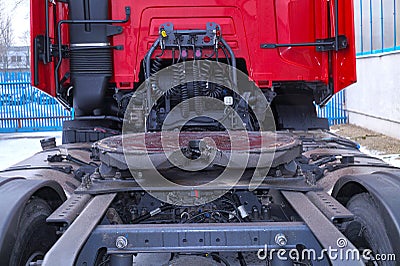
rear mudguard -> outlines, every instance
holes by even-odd
[[[31,197],[35,196],[44,199],[54,211],[66,198],[64,192],[59,184],[55,181],[43,180],[30,180],[22,178],[4,178],[0,177],[0,240],[0,260],[4,266],[9,264],[9,258],[16,240],[18,224],[24,207]]]
[[[394,172],[375,172],[371,174],[363,175],[344,176],[339,179],[335,185],[332,194],[339,202],[345,206],[350,199],[352,197],[357,194],[366,192],[370,194],[374,200],[383,219],[387,233],[395,254],[400,254],[400,175],[400,171]]]

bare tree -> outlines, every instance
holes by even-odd
[[[22,49],[18,52],[20,53],[19,57],[21,57],[17,60],[17,64],[20,71],[25,70],[30,68],[30,32],[28,29],[26,32],[25,30],[21,36],[19,36],[20,43],[24,46],[21,46],[20,49]]]
[[[14,10],[28,0],[16,0],[11,3],[7,0],[0,0],[0,71],[4,72],[8,72],[12,60],[9,55],[10,48],[14,45],[14,35],[11,15],[7,11],[7,7],[9,7],[9,10]],[[24,37],[27,37],[26,33]]]
[[[13,38],[12,24],[11,17],[7,14],[3,0],[1,1],[0,2],[0,56],[1,70],[7,72],[9,67],[8,52],[13,43]]]

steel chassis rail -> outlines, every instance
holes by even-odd
[[[157,224],[109,225],[105,223],[98,225],[116,194],[107,194],[95,196],[72,224],[47,254],[42,265],[93,265],[98,255],[96,251],[104,250],[113,257],[121,257],[127,261],[132,258],[133,254],[140,252],[198,252],[202,253],[213,252],[246,251],[257,251],[265,249],[276,252],[280,249],[290,250],[295,248],[300,244],[306,248],[315,251],[317,260],[313,260],[313,265],[329,265],[329,259],[326,252],[334,248],[340,256],[330,262],[332,266],[347,265],[363,265],[361,261],[350,260],[344,256],[353,252],[354,247],[332,223],[326,215],[330,213],[321,212],[311,200],[302,192],[281,191],[283,195],[298,213],[304,221],[282,222],[257,222],[210,224]],[[343,239],[348,244],[340,248],[337,243],[338,239]],[[324,254],[323,259],[319,254]]]
[[[108,254],[132,254],[140,252],[198,252],[202,253],[213,252],[242,251],[256,251],[261,250],[295,249],[297,244],[302,243],[306,246],[315,249],[318,255],[322,252],[322,248],[308,227],[303,222],[289,222],[285,223],[267,222],[258,222],[254,223],[207,224],[147,224],[125,225],[99,225],[92,233],[81,252],[76,265],[90,265],[96,260],[96,252],[92,252],[101,248],[106,248]],[[283,234],[287,237],[287,243],[283,246],[279,246],[276,242],[276,237]],[[325,257],[323,260],[314,262],[314,265],[327,265],[328,261]],[[122,239],[126,241],[123,246],[117,249],[117,242]]]

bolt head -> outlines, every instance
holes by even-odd
[[[275,242],[278,246],[282,247],[286,245],[288,241],[286,236],[284,234],[280,233],[276,235],[275,238]]]
[[[116,240],[116,244],[115,244],[118,249],[123,249],[127,247],[128,243],[128,239],[124,236],[118,236]]]

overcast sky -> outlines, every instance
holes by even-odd
[[[2,1],[6,3],[6,8],[7,13],[11,16],[13,25],[14,35],[14,44],[18,46],[28,45],[30,39],[24,38],[25,32],[30,31],[30,26],[29,15],[30,11],[29,4],[29,0],[25,0],[16,8],[14,8],[14,1]]]

